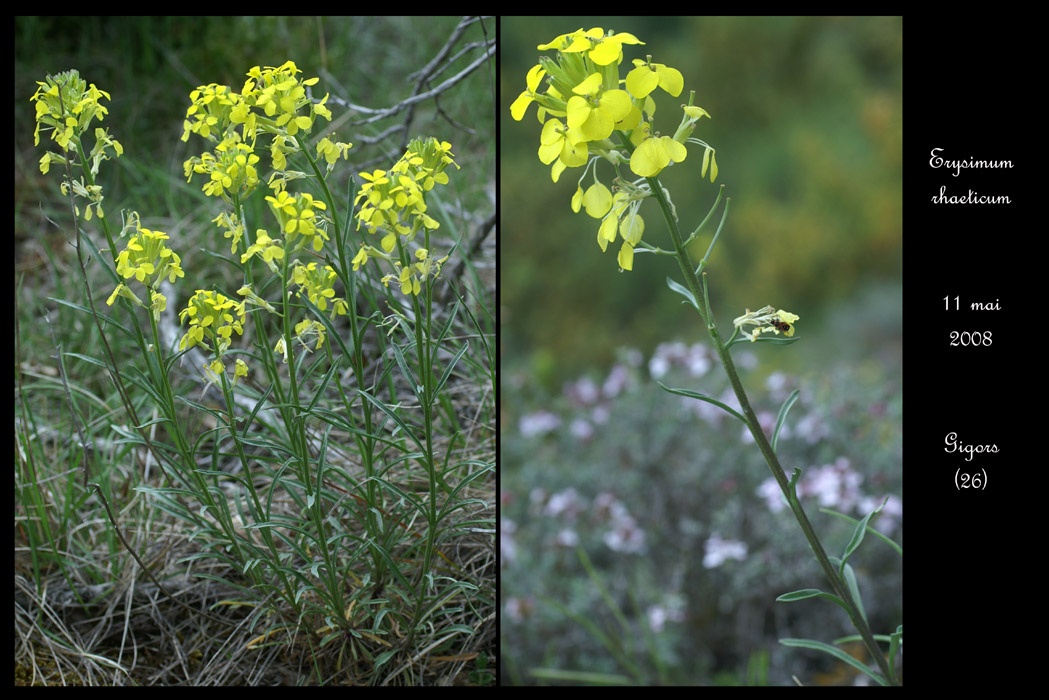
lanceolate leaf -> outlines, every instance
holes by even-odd
[[[779,640],[781,644],[788,646],[812,649],[824,652],[856,668],[873,679],[881,685],[889,685],[888,681],[882,676],[844,651],[833,646],[819,641],[804,639],[796,639],[789,638]]]
[[[700,393],[685,389],[671,388],[659,382],[660,386],[671,393],[693,398],[713,404],[724,410],[746,424],[746,422],[742,415],[727,405],[717,400]]]
[[[773,451],[776,451],[777,444],[780,431],[785,421],[786,416],[790,409],[796,402],[799,396],[799,390],[795,389],[784,402],[779,412],[773,434],[771,445]]]
[[[669,288],[681,295],[698,311],[700,311],[699,307],[691,291],[684,286],[667,276],[666,281]]]

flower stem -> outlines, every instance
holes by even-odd
[[[806,538],[835,593],[844,603],[852,622],[886,678],[895,685],[897,681],[862,615],[849,594],[846,586],[836,572],[792,488],[751,406],[727,346],[722,340],[712,314],[701,312],[717,353],[739,403],[747,426],[788,502]],[[654,197],[661,209],[673,242],[678,262],[687,285],[697,302],[697,309],[709,309],[709,303],[699,276],[692,264],[684,245],[682,236],[658,178],[647,178]]]

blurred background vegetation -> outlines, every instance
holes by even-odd
[[[742,310],[770,304],[801,316],[798,332],[808,338],[803,351],[777,354],[816,366],[834,357],[869,356],[873,346],[898,343],[902,257],[902,18],[883,17],[503,17],[501,52],[502,331],[504,370],[525,372],[537,385],[550,389],[592,364],[608,365],[617,347],[628,344],[646,352],[671,336],[689,341],[705,335],[694,317],[665,286],[665,276],[677,274],[672,261],[639,255],[631,273],[618,273],[614,245],[603,255],[596,243],[597,221],[571,211],[569,203],[582,169],[568,169],[556,185],[536,155],[540,133],[534,105],[520,123],[509,118],[509,105],[525,87],[525,72],[539,61],[536,46],[573,30],[598,26],[634,34],[647,45],[625,47],[626,62],[645,55],[682,71],[686,86],[680,99],[656,90],[656,127],[675,128],[690,89],[713,118],[701,120],[694,135],[716,147],[720,173],[716,184],[700,180],[701,154],[697,146],[688,160],[663,172],[684,230],[692,230],[710,208],[722,183],[732,201],[728,222],[708,270],[713,310],[723,332]],[[642,206],[648,242],[670,248],[657,207]],[[695,260],[702,256],[711,238],[706,234],[692,245]],[[607,184],[613,171],[606,166],[598,172]]]
[[[778,639],[803,637],[829,642],[853,631],[844,612],[827,601],[775,602],[786,591],[828,587],[791,513],[778,506],[782,496],[743,425],[709,404],[669,395],[648,377],[648,368],[661,364],[667,371],[658,378],[669,386],[694,388],[732,404],[731,392],[709,345],[661,345],[651,357],[625,351],[606,375],[589,374],[570,383],[563,395],[531,404],[525,419],[504,428],[500,444],[502,677],[504,684],[594,683],[600,673],[615,683],[709,685],[790,685],[794,675],[806,685],[843,685],[870,680],[830,657],[781,645]],[[854,528],[820,509],[827,507],[857,519],[890,497],[874,527],[902,545],[902,397],[900,384],[877,361],[831,368],[814,377],[767,371],[760,359],[770,353],[745,350],[734,353],[764,429],[770,430],[779,406],[795,388],[801,392],[781,433],[777,453],[787,471],[802,468],[800,493],[807,513],[830,556],[840,556]],[[876,634],[888,634],[902,623],[901,557],[883,542],[869,535],[852,560],[870,624]],[[870,659],[857,645],[845,647],[862,660]],[[580,549],[592,563],[593,574],[583,564]]]

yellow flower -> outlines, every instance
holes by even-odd
[[[208,290],[198,290],[179,314],[181,324],[190,319],[190,327],[180,342],[180,350],[186,350],[199,344],[212,349],[205,341],[209,340],[215,343],[214,349],[216,356],[221,357],[230,346],[233,331],[239,335],[243,334],[244,304],[235,302],[216,292]]]
[[[578,167],[583,165],[587,162],[588,154],[587,144],[578,130],[569,129],[559,119],[549,119],[544,126],[541,137],[541,145],[539,149],[539,157],[541,162],[548,165],[558,158],[566,167]]]
[[[634,173],[642,177],[654,177],[672,162],[681,162],[687,157],[687,150],[685,146],[668,136],[646,138],[636,149],[630,158],[630,166]]]
[[[362,246],[352,261],[354,271],[357,271],[360,267],[366,263],[368,259],[367,246]]]
[[[636,98],[642,99],[649,95],[656,87],[660,87],[672,96],[677,97],[683,89],[683,75],[677,70],[660,63],[652,63],[636,58],[633,62],[635,68],[627,74],[626,83],[627,90]]]
[[[602,28],[593,28],[584,32],[580,29],[576,32],[560,36],[551,43],[538,46],[540,50],[554,48],[564,53],[586,53],[587,57],[596,64],[603,66],[622,61],[622,44],[645,44],[629,33],[611,34],[606,37]]]
[[[541,65],[537,65],[530,69],[526,76],[526,81],[527,89],[521,93],[511,106],[511,115],[515,120],[520,121],[523,117],[529,105],[540,97],[537,92],[541,79],[545,75],[545,71]]]
[[[256,240],[241,257],[241,263],[244,263],[256,255],[260,256],[271,270],[276,273],[278,271],[274,260],[283,260],[285,252],[280,242],[271,238],[265,230],[259,229],[256,233]]]
[[[584,92],[569,98],[567,105],[567,122],[570,129],[578,129],[583,138],[588,141],[598,141],[609,137],[615,128],[617,122],[627,116],[631,111],[632,105],[629,93],[620,89],[600,91],[593,87],[593,81],[585,81],[576,87],[576,92]]]
[[[315,320],[304,320],[296,325],[295,329],[296,337],[307,351],[313,352],[309,346],[309,342],[315,339],[314,350],[319,350],[324,344],[326,333],[324,326],[319,322]]]
[[[348,150],[352,148],[352,144],[339,142],[333,142],[325,136],[318,144],[317,148],[318,156],[322,157],[328,162],[328,172],[330,172],[341,155],[344,159],[348,159]]]
[[[178,277],[183,277],[184,273],[180,266],[180,257],[163,243],[170,238],[166,233],[139,228],[138,234],[132,237],[125,248],[117,257],[117,272],[126,279],[134,277],[140,282],[155,288],[165,276],[172,284]]]
[[[286,364],[288,363],[287,345],[283,336],[278,340],[278,341],[273,351],[282,354],[283,358],[283,363]]]

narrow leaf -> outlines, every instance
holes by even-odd
[[[700,311],[697,301],[690,290],[684,286],[667,276],[666,283],[671,290],[680,294],[698,311]]]
[[[671,393],[693,398],[713,404],[721,408],[738,419],[746,425],[746,422],[742,415],[727,405],[717,400],[700,393],[689,390],[668,387],[660,382],[658,382],[663,389]]]
[[[784,402],[780,409],[772,436],[771,447],[775,453],[777,446],[778,438],[781,429],[785,421],[788,412],[798,399],[800,392],[796,388]]]
[[[884,502],[866,515],[857,525],[853,532],[852,537],[845,549],[842,558],[842,566],[851,556],[858,548],[862,542],[869,522],[871,518],[880,512],[884,504]]]
[[[853,568],[852,565],[844,564],[842,576],[850,592],[852,598],[863,619],[867,622],[867,618]]]
[[[435,386],[433,392],[433,396],[439,396],[444,386],[448,380],[452,372],[459,361],[469,348],[468,340],[459,351],[454,356],[449,363],[438,382]]]
[[[867,529],[871,534],[886,542],[890,546],[902,557],[902,547],[890,538],[885,535],[868,524]],[[859,521],[851,517],[828,508],[821,508],[820,511],[835,516],[853,523],[858,523]]]
[[[849,607],[836,595],[819,590],[820,589],[802,589],[781,595],[776,598],[776,602],[793,602],[813,598],[823,598],[831,601],[839,605],[849,613]]]
[[[814,640],[786,638],[778,641],[786,646],[812,649],[824,652],[857,669],[866,674],[881,685],[889,685],[888,681],[878,673],[871,669],[842,650],[828,644]]]

